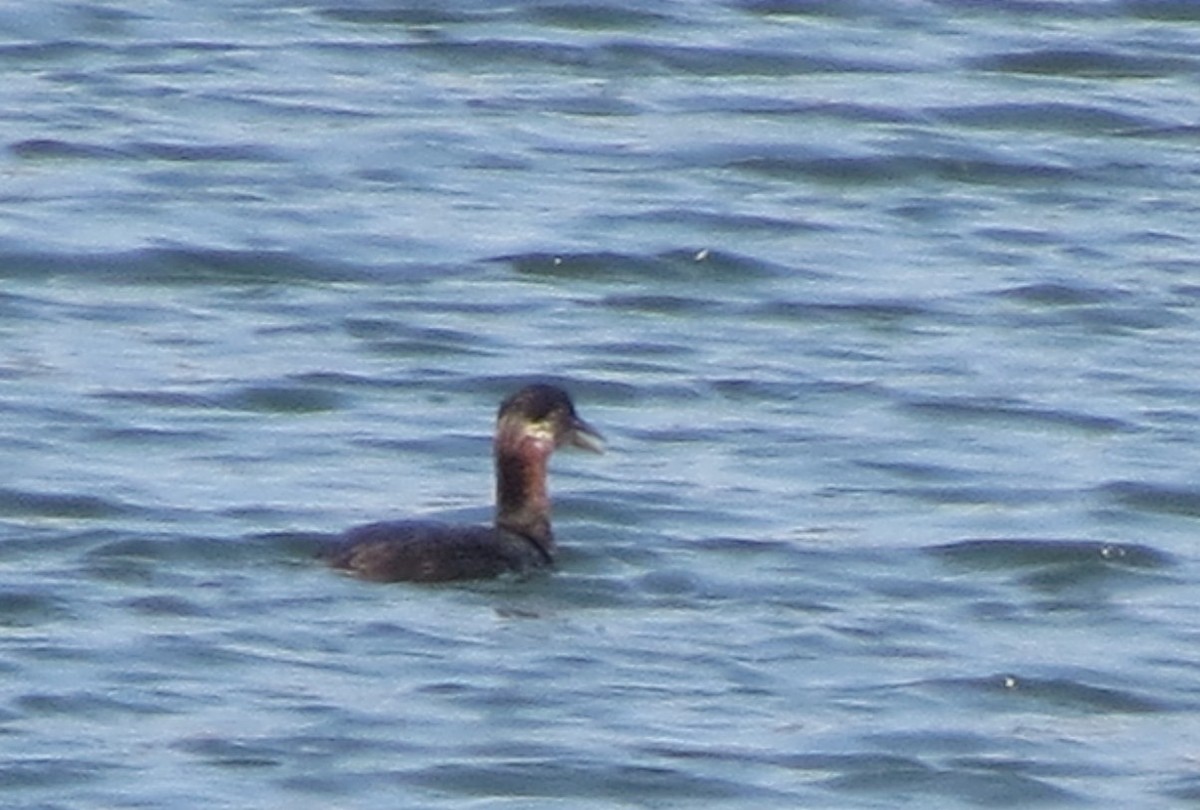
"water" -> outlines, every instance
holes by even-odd
[[[1200,559],[1196,556],[1199,357],[1200,15],[1190,2],[577,2],[464,3],[23,3],[0,9],[0,448],[0,791],[7,808],[226,807],[788,807],[1187,806],[1200,798]],[[562,382],[610,442],[607,456],[562,455],[553,464],[561,569],[549,577],[440,587],[371,585],[336,576],[310,559],[320,537],[362,521],[406,516],[488,520],[490,422],[501,397],[533,378]]]

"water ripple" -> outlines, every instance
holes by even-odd
[[[1171,566],[1174,560],[1171,556],[1149,546],[1133,543],[1113,543],[1081,540],[1025,539],[996,539],[965,540],[933,547],[928,551],[958,565],[986,570],[1063,565],[1077,567],[1106,566],[1159,569]]]
[[[734,283],[758,277],[769,277],[779,272],[779,266],[747,256],[702,248],[697,250],[672,250],[653,256],[610,252],[588,253],[534,253],[496,257],[490,261],[509,263],[518,274],[558,279],[624,281],[640,282],[650,279],[661,281],[719,281]]]
[[[31,627],[71,617],[70,601],[62,598],[50,588],[27,587],[22,589],[9,586],[0,596],[0,627],[14,628],[19,627]]]
[[[834,186],[889,185],[933,179],[972,184],[1013,186],[1061,183],[1085,179],[1085,175],[1070,166],[1044,162],[1023,161],[1013,162],[982,158],[936,157],[916,155],[830,156],[790,157],[780,155],[742,158],[728,162],[727,168],[763,176],[771,179],[797,181],[802,180],[829,184]]]
[[[0,488],[0,515],[50,518],[81,519],[103,519],[133,514],[140,511],[132,505],[110,497],[100,497],[88,494],[74,494],[58,492],[41,492],[4,488]]]
[[[252,285],[276,283],[291,284],[305,277],[329,282],[370,275],[370,270],[341,268],[327,261],[316,261],[279,251],[240,251],[177,249],[148,249],[124,253],[58,255],[51,253],[18,253],[0,254],[0,276],[11,280],[56,277],[75,278],[92,282],[101,280],[132,285],[154,284],[213,285],[243,284]]]
[[[1117,135],[1159,126],[1160,122],[1147,117],[1130,115],[1097,105],[1071,104],[1056,102],[1036,102],[970,106],[957,106],[931,110],[932,114],[957,125],[983,128],[988,130],[1007,129],[1041,132],[1056,131],[1093,135],[1099,132]]]
[[[56,756],[52,757],[17,757],[0,764],[0,784],[12,789],[58,788],[95,782],[115,771],[123,770],[121,766],[102,761]]]
[[[530,759],[479,764],[444,764],[403,775],[404,780],[410,783],[466,796],[569,797],[616,800],[632,795],[640,796],[642,801],[675,800],[710,801],[755,795],[762,800],[780,797],[775,791],[755,789],[744,783],[700,775],[677,769],[636,764],[614,764],[601,761],[574,761],[556,758],[551,760]]]
[[[1039,429],[1047,427],[1068,428],[1081,431],[1108,433],[1134,430],[1134,426],[1120,419],[1066,410],[1042,408],[1001,400],[966,399],[955,397],[940,397],[931,399],[920,399],[904,401],[903,407],[917,413],[930,415],[941,420],[968,421],[997,421],[1016,427]]]
[[[1074,678],[1041,678],[1004,673],[981,678],[956,679],[929,683],[922,686],[936,690],[967,690],[990,702],[1000,700],[1009,704],[1012,711],[1043,711],[1052,713],[1064,709],[1071,711],[1103,715],[1156,713],[1172,711],[1181,707],[1126,689],[1093,685]]]
[[[1100,488],[1101,492],[1121,505],[1137,510],[1155,513],[1170,514],[1186,517],[1200,517],[1200,489],[1184,486],[1173,486],[1137,481],[1116,481],[1105,484]]]
[[[1078,77],[1100,77],[1118,79],[1151,79],[1194,74],[1197,68],[1196,60],[1174,57],[1137,55],[1118,51],[1096,48],[1064,49],[1047,48],[990,55],[973,60],[972,66],[982,70],[1008,73]]]
[[[1184,801],[1198,793],[1187,750],[1200,710],[1195,535],[1200,286],[1197,279],[1197,10],[1185,1],[759,0],[701,3],[316,0],[280,12],[258,4],[0,4],[7,133],[0,143],[0,440],[8,473],[0,495],[0,780],[13,807],[232,806],[714,806],[1126,806]],[[552,479],[560,565],[542,576],[432,587],[364,583],[329,572],[313,555],[345,526],[391,515],[488,522],[493,485],[490,438],[497,401],[533,379],[563,384],[611,443],[602,458],[555,457]]]
[[[255,144],[229,145],[197,145],[181,143],[137,143],[115,146],[102,146],[62,141],[54,139],[30,139],[9,144],[8,148],[12,155],[23,160],[72,160],[87,159],[107,161],[126,159],[189,162],[253,162],[278,161],[279,157],[271,154]]]

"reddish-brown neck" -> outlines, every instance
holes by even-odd
[[[496,525],[534,540],[548,553],[555,547],[550,521],[550,504],[547,486],[548,462],[554,448],[553,440],[528,432],[526,425],[518,420],[508,421],[502,420],[498,428],[494,448],[496,472]]]

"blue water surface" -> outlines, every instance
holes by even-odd
[[[0,799],[6,808],[354,808],[1177,807],[1200,801],[1200,483],[1200,239],[1200,6],[1179,0],[575,2],[91,2],[12,3],[0,9]],[[403,516],[486,522],[491,514],[490,430],[499,399],[532,379],[561,383],[610,441],[605,457],[564,454],[553,465],[559,570],[529,579],[435,586],[368,584],[332,573],[312,558],[321,540],[355,523]]]

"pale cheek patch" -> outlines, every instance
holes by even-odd
[[[543,446],[550,448],[554,448],[556,441],[556,436],[552,425],[547,422],[539,422],[537,423],[531,423],[523,427],[523,434],[525,439],[534,441]]]

